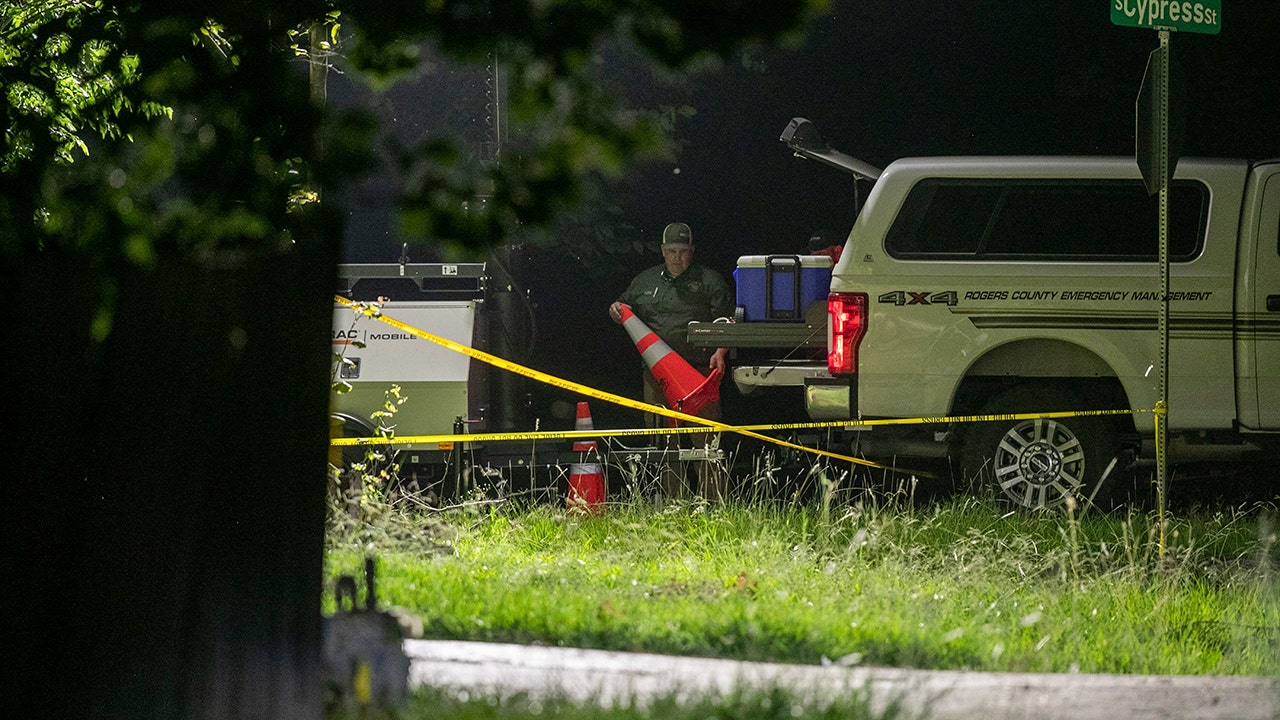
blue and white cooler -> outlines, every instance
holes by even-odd
[[[740,257],[733,273],[736,287],[736,304],[742,311],[742,320],[748,322],[804,322],[806,308],[814,302],[825,301],[829,292],[833,264],[831,258],[823,255],[753,255]]]

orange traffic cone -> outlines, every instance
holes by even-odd
[[[621,304],[621,313],[624,327],[650,370],[661,385],[671,408],[695,416],[704,406],[719,401],[719,389],[722,372],[719,368],[715,369],[705,378],[635,315],[627,304]]]
[[[593,513],[597,513],[603,510],[605,499],[605,489],[604,478],[601,466],[598,462],[589,463],[580,462],[570,464],[569,489],[566,506],[571,510]],[[575,430],[594,430],[588,404],[584,400],[577,403]],[[598,450],[594,439],[588,440],[576,440],[572,447],[573,452],[594,453]]]

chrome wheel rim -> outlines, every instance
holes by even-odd
[[[1069,497],[1078,498],[1084,483],[1085,460],[1083,445],[1069,427],[1050,419],[1036,419],[1022,422],[1010,428],[1001,438],[993,458],[996,483],[1008,498],[1019,505],[1030,508],[1052,507],[1062,504]]]

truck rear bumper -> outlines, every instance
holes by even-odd
[[[854,418],[854,409],[857,405],[855,395],[855,385],[849,380],[842,378],[826,377],[813,377],[806,380],[804,386],[806,411],[813,421],[824,421]]]
[[[824,365],[778,363],[770,366],[742,366],[733,369],[733,379],[740,392],[747,394],[758,387],[803,387],[806,411],[813,421],[841,420],[853,417],[852,411],[856,404],[853,395],[853,385],[848,379],[832,377]]]
[[[741,392],[747,393],[756,387],[797,387],[805,385],[809,378],[822,378],[831,379],[825,366],[819,366],[808,364],[799,365],[795,364],[779,363],[766,366],[742,366],[733,368],[733,379]]]

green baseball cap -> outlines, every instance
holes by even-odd
[[[662,247],[688,247],[692,246],[692,232],[690,227],[686,224],[682,222],[674,222],[667,225],[663,232]]]

